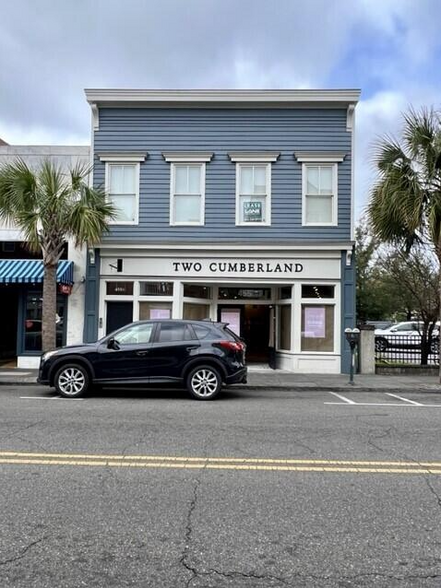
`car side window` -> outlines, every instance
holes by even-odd
[[[159,335],[158,342],[162,343],[171,342],[176,342],[190,340],[194,339],[191,329],[188,324],[184,323],[176,323],[161,323]]]
[[[115,338],[117,342],[121,345],[138,344],[145,344],[150,342],[152,335],[154,324],[150,323],[151,324],[145,324],[131,325],[122,331],[118,333]]]
[[[193,324],[193,328],[195,332],[197,338],[200,340],[204,339],[209,340],[215,340],[219,338],[220,336],[211,328],[201,325],[197,324]]]

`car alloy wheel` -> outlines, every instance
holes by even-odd
[[[380,352],[382,352],[386,350],[388,345],[387,346],[387,342],[383,339],[379,339],[375,341],[375,351]]]
[[[188,388],[193,397],[203,400],[206,400],[214,398],[220,390],[221,386],[221,382],[219,374],[215,369],[208,366],[202,366],[197,368],[190,373],[188,381]]]
[[[76,365],[67,365],[60,369],[55,378],[55,385],[57,390],[62,396],[71,398],[80,396],[87,390],[88,384],[88,374],[82,366]]]

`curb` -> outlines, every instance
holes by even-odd
[[[409,391],[421,393],[437,394],[441,394],[441,386],[426,388],[422,388],[417,386],[406,388],[401,387],[395,388],[391,387],[386,388],[352,385],[348,384],[345,386],[308,386],[280,384],[280,385],[275,384],[265,385],[236,385],[229,386],[229,390],[256,391],[264,390],[269,392],[282,391],[301,392],[305,391],[320,392],[347,392],[351,391],[364,392],[372,392],[379,391],[383,392],[402,393]],[[37,380],[25,381],[0,380],[0,386],[38,386]]]

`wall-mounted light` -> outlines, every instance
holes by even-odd
[[[89,247],[88,252],[89,265],[95,265],[95,252],[94,248],[90,248]]]

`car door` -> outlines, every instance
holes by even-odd
[[[125,382],[136,381],[147,382],[150,375],[150,354],[156,323],[147,322],[132,324],[118,331],[105,340],[99,345],[95,368],[96,380]]]
[[[155,338],[149,355],[151,371],[151,381],[163,382],[180,380],[183,368],[190,357],[196,354],[201,345],[197,339],[190,324],[178,321],[165,321],[158,324],[158,328],[155,334]]]

